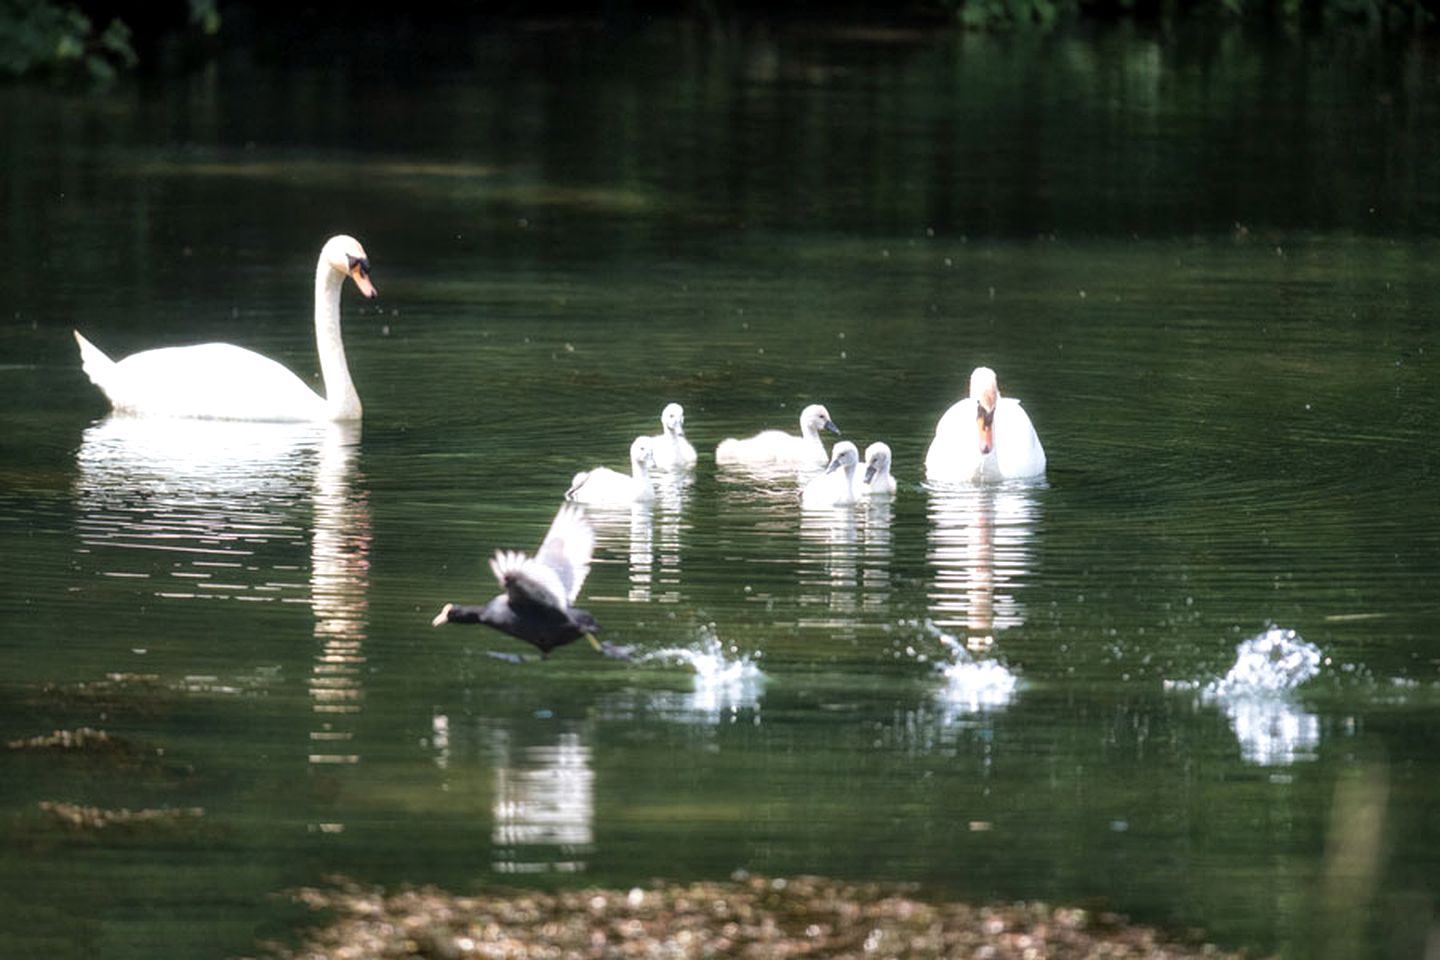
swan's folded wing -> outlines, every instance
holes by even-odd
[[[537,561],[552,571],[562,585],[566,603],[573,603],[578,596],[589,571],[595,538],[594,532],[582,509],[568,502],[560,508],[537,553]]]
[[[491,570],[504,588],[512,607],[518,609],[540,606],[564,610],[569,606],[564,584],[554,570],[545,564],[518,551],[502,551],[497,551],[490,563]]]

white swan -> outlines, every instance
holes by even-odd
[[[897,484],[890,471],[892,459],[891,449],[886,443],[877,441],[869,445],[865,452],[865,469],[862,476],[857,470],[854,487],[857,496],[891,496],[896,492]]]
[[[661,417],[662,433],[649,438],[652,445],[655,465],[661,469],[683,469],[693,466],[698,459],[695,447],[685,438],[684,423],[684,410],[680,403],[670,403],[663,409]]]
[[[954,482],[990,481],[1041,476],[1046,470],[1046,457],[1030,419],[1017,399],[1000,397],[995,372],[987,367],[978,367],[971,374],[969,396],[950,407],[938,422],[933,440],[926,454],[926,475],[931,481]]]
[[[320,252],[315,275],[315,320],[316,340],[325,390],[323,398],[283,365],[256,352],[221,342],[146,350],[115,362],[76,331],[84,373],[103,391],[117,412],[139,415],[262,421],[359,421],[363,408],[348,371],[340,328],[340,291],[348,275],[367,299],[376,296],[365,251],[355,239],[342,235],[330,238]]]
[[[624,505],[636,502],[653,500],[656,495],[649,476],[649,468],[654,462],[653,448],[649,437],[637,437],[632,444],[630,453],[632,472],[627,474],[602,466],[575,474],[566,496],[568,500],[597,505]]]
[[[814,478],[803,488],[801,499],[802,506],[808,508],[823,508],[853,504],[857,501],[856,486],[856,468],[859,462],[859,450],[853,442],[839,441],[834,446],[831,458],[825,472]]]
[[[812,404],[803,409],[799,418],[801,433],[798,437],[779,430],[767,430],[746,439],[726,438],[716,448],[716,464],[782,464],[805,465],[824,464],[829,461],[818,433],[822,429],[840,434],[824,405]]]

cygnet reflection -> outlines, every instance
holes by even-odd
[[[595,529],[600,564],[612,563],[615,556],[624,557],[627,568],[627,599],[635,602],[679,603],[682,598],[683,539],[688,529],[685,513],[686,502],[695,479],[689,473],[662,473],[654,475],[654,501],[619,506],[591,507],[588,512]]]
[[[888,499],[877,497],[876,501],[800,511],[799,525],[800,626],[821,629],[841,635],[854,633],[860,610],[885,608],[890,600],[891,586],[893,507]]]

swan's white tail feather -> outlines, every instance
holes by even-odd
[[[92,382],[104,390],[110,374],[116,366],[115,362],[98,348],[76,331],[73,332],[80,351],[83,370]]]

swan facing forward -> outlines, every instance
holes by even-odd
[[[695,448],[686,438],[684,428],[684,410],[680,403],[670,403],[663,409],[661,417],[662,433],[648,438],[651,442],[656,467],[662,469],[683,469],[693,466],[698,458]]]
[[[926,475],[931,481],[954,482],[990,481],[1040,476],[1045,472],[1046,458],[1036,432],[1019,400],[1000,397],[995,372],[987,367],[978,367],[972,372],[968,397],[956,403],[941,417],[926,456]]]
[[[824,405],[812,404],[802,410],[799,419],[801,432],[798,437],[779,430],[767,430],[746,439],[727,438],[717,446],[715,455],[717,464],[753,464],[802,465],[825,464],[829,461],[819,435],[821,429],[840,434]]]
[[[654,452],[650,437],[637,437],[632,443],[630,453],[632,473],[626,474],[602,466],[575,474],[565,498],[571,500],[596,505],[622,505],[653,500],[655,493],[649,474],[649,467],[654,464]]]
[[[148,350],[114,361],[76,331],[84,372],[104,392],[116,412],[139,415],[263,421],[352,421],[361,419],[362,408],[348,369],[341,335],[340,300],[345,277],[350,277],[364,297],[375,298],[368,259],[358,240],[339,234],[323,246],[316,266],[314,311],[316,342],[326,394],[322,397],[283,365],[258,353],[226,343],[212,343]]]
[[[855,487],[858,496],[890,496],[896,492],[897,484],[890,471],[892,460],[891,450],[886,443],[877,441],[869,445],[865,452],[865,468],[863,476],[857,476]]]
[[[853,442],[839,441],[834,446],[831,458],[825,472],[814,478],[803,488],[801,499],[802,508],[822,508],[854,504],[857,499],[857,486],[856,469],[859,462],[859,450]]]
[[[562,505],[533,559],[522,552],[498,550],[488,564],[504,590],[482,607],[447,603],[431,621],[434,626],[450,623],[476,623],[485,624],[539,648],[544,659],[556,648],[585,636],[598,649],[604,650],[594,634],[601,628],[590,613],[573,605],[588,574],[594,546],[594,532],[581,509],[573,504]]]

